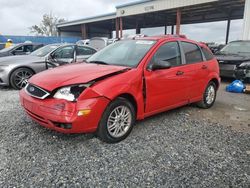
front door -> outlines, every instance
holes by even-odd
[[[187,82],[189,78],[185,74],[186,68],[182,64],[182,60],[181,56],[180,49],[178,42],[174,41],[175,42],[168,42],[161,45],[155,53],[148,66],[144,73],[146,89],[146,110],[145,108],[146,115],[154,114],[155,113],[179,106],[187,103]],[[171,63],[171,67],[167,69],[150,70],[153,64],[158,61],[163,61]]]
[[[56,63],[60,66],[61,65],[72,63],[74,61],[75,47],[74,45],[68,45],[70,46],[65,46],[58,49],[53,53],[52,57],[55,62]]]

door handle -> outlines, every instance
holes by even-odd
[[[202,69],[207,69],[208,68],[207,65],[202,65]]]
[[[177,71],[176,74],[178,76],[183,75],[185,73],[182,71]]]

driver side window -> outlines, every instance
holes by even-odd
[[[62,59],[66,58],[64,59],[69,59],[74,57],[74,46],[68,46],[60,48],[54,52],[53,57],[53,58],[58,59]]]
[[[168,42],[164,44],[157,50],[157,51],[153,57],[153,62],[160,61],[165,61],[170,63],[172,67],[176,66],[181,65],[181,57],[180,50],[179,46],[177,42]]]
[[[16,52],[23,52],[24,50],[24,46],[21,46],[17,48],[13,51]]]

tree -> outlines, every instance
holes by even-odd
[[[65,19],[56,17],[57,16],[53,16],[51,12],[50,14],[44,14],[41,23],[38,25],[34,25],[29,28],[31,32],[32,33],[36,33],[36,35],[49,36],[56,36],[57,34],[56,24],[60,23],[65,22]]]

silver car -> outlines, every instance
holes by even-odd
[[[50,68],[58,66],[75,62],[79,62],[83,61],[88,58],[96,52],[95,49],[88,46],[82,46],[74,44],[52,44],[43,47],[35,51],[28,55],[24,56],[18,56],[4,57],[0,58],[0,86],[11,86],[15,89],[21,89],[26,86],[28,80],[32,75]]]

